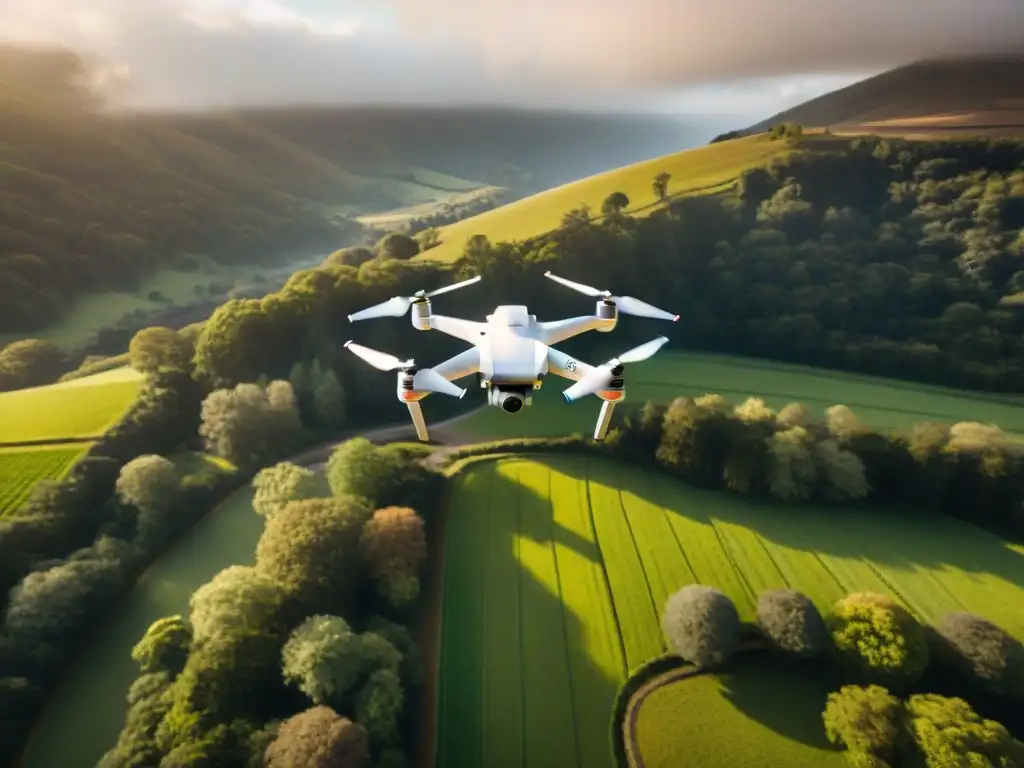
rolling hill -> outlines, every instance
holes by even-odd
[[[1015,134],[1024,133],[1024,55],[925,60],[891,70],[824,95],[777,114],[749,128],[747,132],[760,132],[784,122],[793,122],[806,127],[829,127],[834,133],[964,133]]]

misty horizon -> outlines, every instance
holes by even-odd
[[[378,109],[386,106],[552,110],[578,112],[640,112],[739,124],[753,122],[888,69],[925,58],[1024,53],[1024,7],[1016,0],[906,0],[884,3],[722,0],[711,6],[693,1],[641,0],[626,7],[608,0],[566,0],[556,5],[538,0],[483,4],[461,0],[443,0],[428,9],[411,0],[325,2],[321,0],[148,0],[145,4],[116,0],[0,0],[0,41],[61,46],[103,63],[98,79],[119,111],[194,111],[340,106]]]

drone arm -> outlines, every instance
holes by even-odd
[[[418,438],[420,441],[429,442],[429,435],[421,407],[419,402],[407,402],[406,404]]]
[[[480,350],[475,347],[462,352],[432,368],[432,369],[450,382],[478,372],[480,365]]]
[[[584,362],[571,357],[560,351],[549,347],[547,356],[548,364],[548,372],[571,381],[578,381],[594,369],[594,367]]]
[[[552,345],[573,337],[588,331],[611,327],[617,323],[615,318],[606,319],[593,315],[570,318],[563,320],[539,323],[539,340],[546,345]]]
[[[475,345],[481,338],[487,326],[483,323],[440,315],[430,314],[427,319],[430,328],[459,339],[467,343]]]

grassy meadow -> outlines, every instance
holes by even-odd
[[[714,585],[732,597],[744,621],[753,621],[756,596],[768,588],[787,586],[803,591],[822,609],[849,592],[867,590],[891,595],[925,622],[961,609],[979,613],[1024,639],[1024,618],[1017,609],[1024,597],[1024,555],[990,534],[954,520],[932,519],[924,529],[917,520],[863,510],[837,511],[816,505],[770,505],[684,485],[664,475],[593,458],[563,456],[533,460],[515,457],[472,464],[457,477],[446,528],[437,764],[450,768],[485,765],[555,765],[608,766],[607,728],[614,693],[630,670],[664,651],[659,612],[670,593],[689,583]]]
[[[624,192],[630,200],[629,213],[642,216],[659,207],[660,203],[652,188],[653,177],[661,171],[671,173],[667,194],[671,197],[720,191],[730,186],[744,169],[760,165],[789,146],[782,142],[772,142],[762,135],[696,148],[612,170],[542,192],[440,229],[441,244],[418,257],[425,260],[452,261],[459,257],[468,238],[477,234],[484,234],[493,242],[521,240],[540,235],[557,228],[565,212],[587,204],[598,214],[605,198],[614,191]]]
[[[1024,399],[940,388],[934,386],[753,359],[683,352],[664,352],[648,361],[630,366],[626,372],[626,399],[631,403],[642,403],[648,399],[665,403],[680,395],[696,396],[716,392],[737,403],[750,396],[762,397],[769,406],[778,409],[792,401],[803,402],[819,414],[832,405],[845,404],[866,423],[877,428],[905,427],[923,421],[955,422],[969,420],[996,424],[1008,432],[1024,434]],[[578,431],[591,435],[601,404],[595,396],[568,405],[559,394],[572,383],[553,376],[547,378],[541,392],[535,392],[532,406],[513,416],[492,407],[484,408],[451,428],[459,439],[482,440],[521,436],[545,436],[566,434]],[[425,407],[429,419],[429,400]]]
[[[42,441],[81,440],[99,437],[119,420],[138,394],[142,384],[142,377],[133,369],[125,367],[82,378],[45,386],[0,393],[0,445],[16,445]]]
[[[0,447],[0,517],[15,513],[28,498],[34,488],[40,481],[60,479],[70,469],[80,456],[88,450],[90,443],[71,443],[73,444],[21,447]]]
[[[827,743],[821,718],[829,692],[838,686],[761,652],[745,652],[730,661],[722,672],[693,674],[661,685],[637,702],[636,723],[627,732],[627,741],[634,744],[644,768],[678,768],[680,755],[685,754],[687,768],[757,768],[761,766],[835,768],[848,765],[846,756]]]

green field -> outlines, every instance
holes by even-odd
[[[90,447],[90,443],[75,443],[66,445],[46,446],[18,448],[0,447],[0,517],[16,512],[29,496],[34,488],[40,481],[48,479],[59,479],[68,471],[76,460]]]
[[[982,614],[1024,639],[1024,556],[988,533],[951,519],[930,519],[925,527],[914,518],[812,505],[766,505],[725,493],[697,490],[660,473],[635,470],[608,460],[563,456],[541,461],[518,458],[479,462],[458,475],[446,529],[438,733],[439,766],[555,765],[608,766],[606,733],[612,698],[628,671],[664,651],[659,612],[669,594],[689,583],[713,584],[733,598],[744,621],[753,621],[756,596],[768,588],[788,586],[803,591],[823,609],[848,592],[870,590],[893,596],[926,622],[961,609]]]
[[[635,723],[626,729],[626,737],[637,749],[644,768],[678,768],[683,754],[687,768],[760,768],[764,766],[787,768],[848,766],[845,755],[831,747],[826,740],[821,715],[829,692],[839,685],[759,652],[745,652],[734,658],[720,674],[697,674],[660,685],[638,702]]]
[[[566,212],[586,204],[597,214],[605,198],[614,191],[624,192],[630,200],[629,213],[643,215],[657,208],[659,203],[652,189],[653,177],[663,170],[671,174],[668,190],[669,197],[719,191],[734,182],[743,170],[763,164],[772,156],[788,146],[782,142],[771,142],[764,136],[755,136],[693,149],[616,169],[548,190],[442,228],[440,245],[418,258],[451,262],[459,257],[468,238],[477,234],[484,234],[493,242],[521,240],[540,235],[557,228]]]
[[[650,361],[630,366],[626,372],[626,397],[628,402],[641,404],[649,399],[665,403],[680,395],[698,396],[707,393],[719,393],[737,404],[750,395],[763,398],[770,407],[779,408],[792,401],[803,402],[820,415],[829,405],[846,404],[866,423],[877,428],[905,427],[917,422],[930,421],[954,422],[970,420],[997,424],[1006,431],[1024,434],[1024,398],[998,397],[919,384],[745,358],[701,354],[664,352]],[[559,394],[572,383],[552,376],[546,379],[543,390],[534,394],[534,405],[513,416],[488,406],[454,426],[460,439],[481,440],[510,437],[560,435],[580,431],[591,434],[601,405],[595,396],[568,405]],[[587,362],[600,363],[603,358],[595,357]]]
[[[52,385],[8,392],[0,394],[0,445],[13,445],[35,442],[98,438],[119,420],[138,394],[142,383],[142,377],[133,369],[125,367]]]

